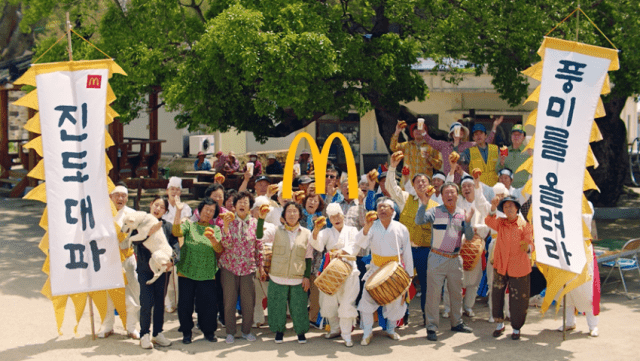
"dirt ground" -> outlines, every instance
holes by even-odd
[[[0,304],[1,308],[0,349],[0,361],[43,360],[65,361],[86,359],[99,360],[187,360],[219,358],[242,360],[257,358],[262,360],[293,359],[315,360],[347,357],[351,360],[410,359],[420,360],[433,358],[476,361],[525,359],[530,360],[639,360],[640,353],[636,344],[640,314],[640,299],[629,299],[621,294],[622,287],[619,283],[604,286],[599,328],[601,337],[590,338],[584,316],[578,316],[577,330],[567,334],[566,342],[556,330],[561,324],[561,314],[555,315],[553,310],[542,316],[538,309],[530,308],[521,341],[511,341],[509,325],[505,336],[495,339],[490,335],[495,326],[487,322],[488,312],[486,300],[480,299],[475,307],[477,317],[465,320],[475,331],[470,334],[455,334],[449,331],[448,319],[440,320],[439,342],[428,342],[422,322],[418,298],[411,303],[410,325],[399,329],[401,341],[393,341],[385,337],[379,327],[374,330],[374,338],[371,344],[365,347],[359,345],[362,333],[359,329],[354,331],[355,347],[346,349],[340,340],[325,340],[319,330],[310,331],[307,335],[309,342],[305,345],[298,344],[291,329],[285,335],[285,343],[277,345],[273,342],[274,335],[266,328],[255,330],[258,340],[252,344],[237,337],[235,344],[228,345],[223,342],[224,330],[216,331],[219,341],[215,343],[206,342],[198,331],[194,331],[194,342],[189,345],[182,345],[176,314],[166,314],[164,330],[167,337],[174,342],[171,347],[142,350],[138,341],[128,339],[120,321],[116,321],[116,334],[106,339],[92,340],[88,308],[84,313],[76,336],[73,331],[75,323],[74,308],[69,300],[62,329],[63,335],[58,336],[52,304],[40,292],[47,276],[41,271],[45,256],[37,247],[44,232],[37,226],[44,208],[42,204],[25,200],[0,198]],[[600,236],[630,238],[640,230],[640,222],[634,221],[599,223]],[[640,272],[632,271],[627,276],[632,296],[640,296]],[[96,311],[96,329],[100,325]]]

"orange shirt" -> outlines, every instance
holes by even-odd
[[[486,217],[485,222],[487,226],[498,230],[498,234],[494,251],[494,267],[500,275],[515,277],[521,277],[525,276],[531,272],[531,262],[527,253],[522,250],[521,242],[524,242],[529,245],[533,246],[533,226],[519,217],[515,221],[510,221],[505,218],[497,218],[495,214]]]

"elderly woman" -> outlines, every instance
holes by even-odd
[[[341,335],[347,347],[352,347],[351,331],[357,316],[357,310],[355,306],[355,301],[359,292],[359,272],[354,259],[346,262],[351,266],[352,272],[345,281],[332,296],[321,292],[319,298],[322,315],[329,320],[330,332],[324,338],[331,339]],[[333,202],[327,206],[326,212],[334,227],[321,229],[324,225],[315,224],[309,242],[313,248],[320,252],[326,250],[331,253],[331,258],[339,258],[341,254],[350,255],[353,251],[355,245],[363,235],[355,227],[344,225],[345,217],[339,204]]]
[[[172,230],[172,234],[176,237],[184,237],[184,242],[180,249],[181,255],[181,262],[177,265],[179,290],[178,315],[180,326],[179,331],[183,333],[183,344],[190,344],[192,340],[194,301],[197,309],[199,327],[208,341],[213,342],[217,341],[214,333],[217,328],[216,314],[217,310],[217,294],[215,286],[215,279],[218,266],[216,253],[221,253],[223,249],[220,242],[222,237],[219,226],[210,226],[210,221],[218,216],[221,207],[211,198],[205,198],[198,207],[200,218],[197,222],[187,221],[181,222],[180,214],[183,206],[178,197],[176,203],[177,211]],[[209,232],[204,232],[209,228],[212,228]]]
[[[313,250],[311,277],[311,288],[309,296],[309,318],[310,324],[317,328],[321,328],[320,322],[318,320],[318,315],[320,311],[319,296],[319,291],[314,282],[317,275],[321,268],[323,257],[323,253],[317,250]],[[314,221],[319,217],[323,215],[325,204],[322,198],[319,194],[311,193],[307,195],[304,201],[303,217],[300,222],[301,226],[306,228],[312,230],[314,226]],[[328,227],[333,227],[330,221],[326,223]]]
[[[237,300],[240,296],[242,315],[242,337],[248,341],[255,341],[256,337],[251,332],[255,299],[254,279],[257,271],[261,278],[265,278],[263,268],[262,242],[256,238],[256,232],[257,220],[251,216],[250,211],[254,202],[253,196],[247,191],[239,192],[233,203],[236,211],[234,220],[225,216],[222,234],[222,245],[224,250],[219,260],[224,299],[224,312],[227,332],[226,343],[233,343],[236,331],[235,315]]]
[[[140,337],[141,335],[140,343],[142,348],[147,349],[152,349],[154,344],[161,346],[170,346],[171,342],[162,334],[164,319],[164,293],[168,278],[168,274],[164,273],[153,283],[148,286],[147,281],[151,280],[154,276],[154,272],[149,268],[149,261],[151,258],[151,253],[146,247],[142,246],[142,241],[138,242],[133,242],[137,261],[137,266],[136,270],[140,287]],[[169,204],[167,199],[158,195],[151,203],[150,208],[150,213],[160,221],[161,227],[165,234],[170,245],[173,249],[173,253],[171,262],[165,265],[168,271],[178,262],[180,251],[178,239],[172,235],[172,224],[161,218],[166,213]],[[153,308],[153,337],[150,336],[150,329],[152,314]]]
[[[511,324],[513,331],[511,338],[517,341],[520,337],[520,329],[524,325],[529,302],[531,263],[529,256],[533,246],[533,227],[518,215],[521,206],[517,198],[509,196],[500,200],[497,196],[492,200],[490,214],[485,219],[486,225],[498,231],[494,254],[494,278],[492,286],[492,312],[497,325],[496,329],[493,333],[493,337],[499,337],[505,330],[503,313],[504,299],[503,295],[507,286],[509,287],[509,305]],[[501,211],[506,215],[506,219],[496,217],[496,210]]]
[[[307,303],[307,292],[310,286],[312,248],[307,244],[310,234],[309,230],[300,226],[300,220],[302,216],[302,208],[298,203],[288,202],[284,207],[282,215],[284,222],[273,234],[263,234],[264,219],[267,213],[260,213],[259,217],[257,237],[262,238],[264,242],[273,244],[273,252],[268,291],[268,309],[270,330],[276,333],[275,342],[282,343],[287,319],[287,305],[289,308],[294,327],[299,343],[307,343],[305,334],[309,329]]]

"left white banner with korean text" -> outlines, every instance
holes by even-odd
[[[107,187],[107,177],[105,169],[105,122],[109,69],[104,68],[43,73],[36,75],[42,139],[48,210],[50,273],[52,295],[71,294],[124,287],[118,244]]]

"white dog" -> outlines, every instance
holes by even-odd
[[[164,265],[171,262],[172,250],[164,233],[161,229],[155,232],[150,237],[148,234],[151,228],[160,221],[150,214],[138,211],[127,214],[124,218],[121,231],[129,235],[121,244],[121,248],[125,249],[130,247],[132,241],[145,241],[141,243],[152,253],[149,262],[150,269],[154,272],[154,277],[150,280],[146,284],[151,284],[156,281],[159,276],[166,270]],[[137,229],[137,234],[133,236],[130,234]]]

